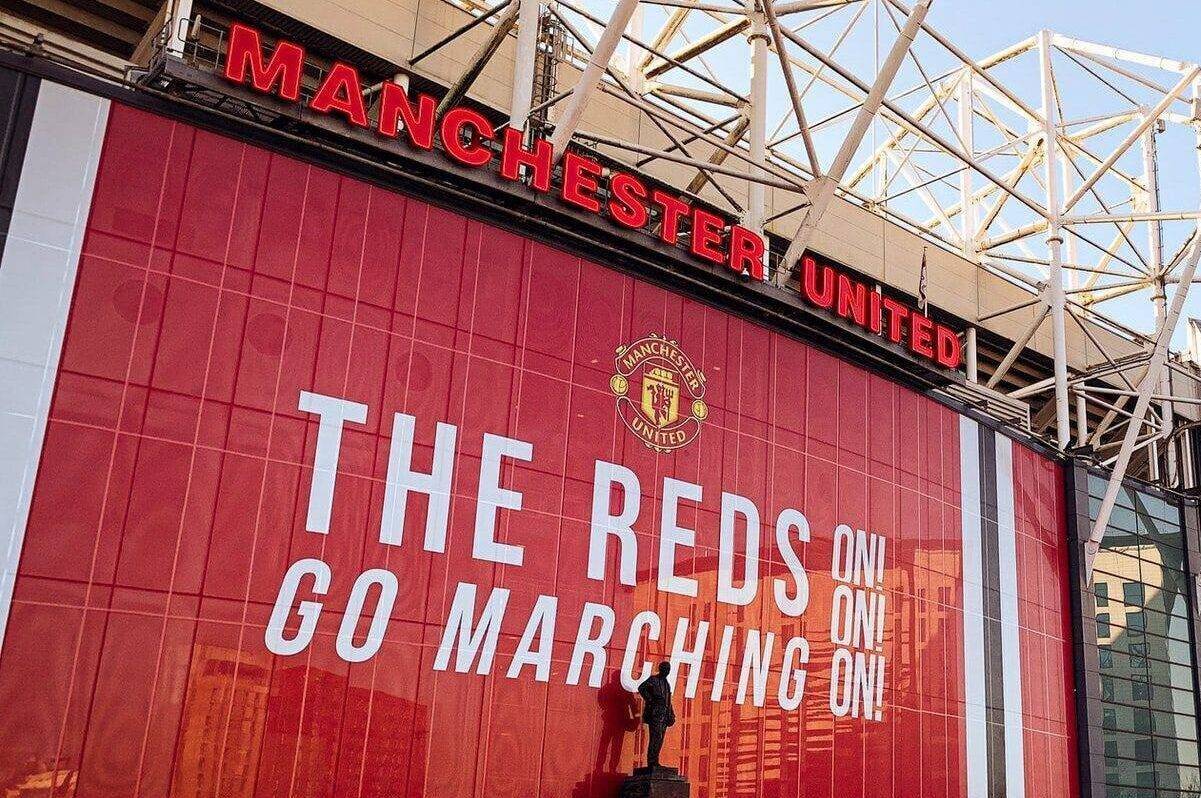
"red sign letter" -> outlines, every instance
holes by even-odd
[[[249,67],[251,83],[256,90],[268,93],[272,92],[275,85],[279,84],[279,96],[294,101],[298,99],[304,56],[304,50],[297,45],[280,41],[267,66],[263,65],[260,37],[256,30],[239,24],[235,24],[230,27],[225,73],[226,78],[237,83],[245,83],[246,72]]]
[[[909,313],[908,309],[904,306],[889,298],[884,298],[882,303],[884,308],[889,313],[889,319],[887,331],[887,335],[890,341],[894,343],[899,343],[903,338],[902,324]]]
[[[360,127],[366,127],[368,123],[359,76],[355,67],[335,61],[310,103],[310,107],[315,111],[327,113],[331,111],[338,111],[346,115],[349,120]]]
[[[752,231],[740,225],[733,225],[731,229],[730,242],[730,254],[729,267],[739,275],[747,271],[753,279],[762,280],[764,275],[764,242],[762,238]]]
[[[653,201],[657,203],[663,210],[660,232],[660,238],[666,243],[676,245],[678,238],[680,217],[687,214],[690,209],[688,203],[658,190],[652,192]]]
[[[867,286],[843,274],[839,274],[837,284],[837,314],[856,323],[861,326],[867,326]]]
[[[803,272],[803,287],[806,298],[811,303],[822,308],[830,308],[834,301],[835,278],[833,268],[826,266],[821,268],[822,276],[822,287],[820,292],[817,285],[817,275],[819,268],[815,258],[806,255],[802,258]]]
[[[959,368],[961,356],[961,344],[957,335],[951,329],[939,324],[936,328],[937,344],[937,361],[940,365],[953,370]]]
[[[638,230],[646,224],[649,214],[644,202],[647,196],[647,189],[635,176],[622,172],[617,172],[612,176],[609,186],[611,195],[609,205],[610,215],[622,225]]]
[[[935,354],[933,344],[933,333],[934,325],[931,319],[917,312],[912,312],[910,318],[910,347],[912,351],[925,357],[933,358]]]
[[[596,196],[598,185],[596,178],[603,172],[600,163],[586,157],[569,152],[564,156],[561,198],[568,202],[593,212],[599,212],[600,203]]]
[[[693,212],[692,222],[691,249],[693,254],[716,263],[721,263],[726,259],[718,247],[721,243],[723,226],[721,218],[697,206]]]
[[[502,153],[501,173],[504,178],[515,181],[520,177],[519,167],[526,164],[532,171],[531,186],[540,191],[547,192],[550,186],[553,156],[553,148],[549,141],[539,138],[535,139],[533,151],[526,150],[523,145],[523,131],[511,128],[506,128]]]
[[[455,108],[446,112],[442,118],[441,135],[443,145],[452,158],[466,165],[478,167],[486,165],[492,158],[492,152],[488,147],[478,143],[464,144],[461,137],[464,127],[473,128],[478,137],[487,140],[494,139],[494,130],[485,117],[475,111],[465,108]]]
[[[378,129],[381,134],[393,138],[398,135],[398,116],[412,144],[424,150],[432,150],[436,104],[433,98],[424,94],[418,95],[416,114],[403,87],[387,80],[383,85],[380,107]]]

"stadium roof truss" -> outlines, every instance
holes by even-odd
[[[925,20],[932,0],[910,6],[900,0],[505,0],[493,3],[462,0],[457,4],[493,26],[493,36],[477,53],[452,91],[464,93],[503,37],[517,31],[510,125],[524,126],[530,113],[550,113],[557,153],[571,140],[646,167],[660,161],[696,168],[688,190],[710,198],[754,229],[789,230],[787,252],[773,273],[786,278],[836,194],[915,232],[1029,293],[1029,298],[980,320],[1034,308],[1032,319],[996,370],[982,377],[969,362],[969,377],[994,388],[1040,327],[1051,325],[1054,376],[1013,391],[1014,398],[1041,397],[1054,402],[1054,442],[1061,448],[1087,444],[1115,474],[1096,529],[1103,530],[1120,480],[1136,451],[1160,447],[1172,438],[1172,403],[1199,401],[1172,391],[1171,371],[1195,379],[1167,349],[1201,256],[1201,66],[1043,32],[983,59],[972,58]],[[600,95],[616,98],[642,113],[671,146],[655,148],[583,128],[584,109]],[[552,21],[570,40],[563,49],[580,70],[577,83],[542,99],[532,93],[541,22]],[[1068,371],[1065,325],[1077,325],[1102,356],[1087,368]],[[1096,324],[1134,340],[1143,354],[1116,356],[1097,339]],[[1150,475],[1177,484],[1175,449],[1166,445],[1168,473]],[[1101,422],[1089,427],[1089,406],[1105,410]],[[776,190],[772,207],[765,200],[767,189]]]

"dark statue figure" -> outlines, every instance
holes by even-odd
[[[639,685],[638,691],[643,700],[642,722],[649,727],[649,739],[647,753],[647,766],[651,768],[660,767],[659,756],[667,728],[674,725],[676,721],[671,699],[671,687],[667,677],[671,669],[670,662],[660,662],[657,674],[648,678]]]
[[[620,798],[690,798],[690,786],[686,778],[680,774],[677,768],[660,765],[659,758],[667,729],[675,724],[676,718],[672,705],[671,686],[667,678],[671,671],[670,662],[661,662],[658,671],[638,686],[638,691],[643,700],[642,722],[648,726],[649,734],[647,753],[647,766],[635,768],[633,774],[625,779],[620,789]]]

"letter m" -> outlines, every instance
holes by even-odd
[[[264,66],[259,31],[240,24],[233,24],[230,28],[224,77],[235,83],[245,83],[248,69],[250,74],[250,82],[256,90],[267,93],[275,91],[278,83],[278,94],[285,99],[298,100],[305,51],[298,45],[287,42],[279,42],[268,63]]]
[[[458,646],[454,671],[461,673],[467,672],[478,654],[479,660],[476,666],[476,674],[487,675],[490,671],[510,590],[503,588],[494,588],[484,608],[478,626],[473,623],[477,588],[475,584],[459,582],[453,599],[446,625],[433,667],[437,671],[446,671],[452,651]]]

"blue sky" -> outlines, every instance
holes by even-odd
[[[975,57],[983,56],[1046,28],[1075,37],[1189,61],[1201,60],[1201,3],[1197,0],[1144,0],[1137,2],[1110,0],[1007,0],[1001,3],[990,0],[935,0],[928,19]]]

